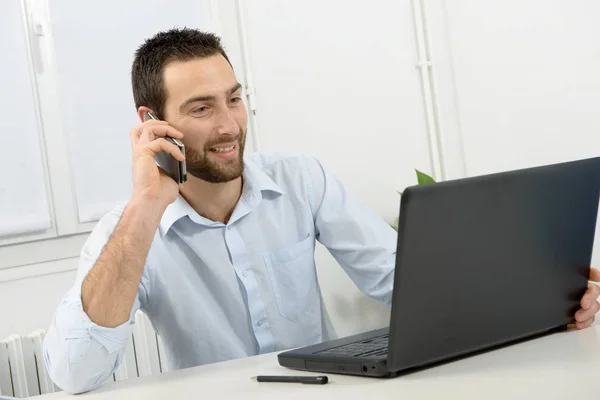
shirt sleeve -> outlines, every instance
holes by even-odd
[[[74,285],[60,302],[44,340],[44,361],[49,374],[54,383],[66,392],[81,393],[98,388],[117,369],[121,362],[130,336],[129,324],[133,322],[134,314],[140,307],[140,299],[145,300],[146,290],[142,280],[128,321],[114,328],[103,327],[92,322],[82,308],[81,291],[82,283],[98,258],[113,232],[123,211],[123,207],[118,207],[100,220],[86,242],[81,252],[77,277]]]
[[[355,284],[363,293],[391,308],[392,293],[396,254],[397,234],[385,221],[357,199],[337,178],[327,171],[316,158],[304,156],[304,173],[307,183],[309,200],[315,224],[316,239],[327,248]]]

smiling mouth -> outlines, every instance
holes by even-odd
[[[234,145],[227,147],[217,147],[209,148],[210,151],[218,153],[226,153],[231,151],[234,150],[235,146],[235,143]]]

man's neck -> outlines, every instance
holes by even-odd
[[[183,197],[198,214],[215,222],[222,222],[226,224],[229,220],[241,196],[242,188],[242,178],[240,177],[232,181],[224,183],[210,183],[195,177],[188,174],[188,181],[180,187],[180,192]]]

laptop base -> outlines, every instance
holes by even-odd
[[[278,355],[279,364],[285,367],[298,370],[374,377],[385,378],[394,377],[397,375],[387,369],[387,356],[357,357],[345,356],[341,355],[335,356],[323,354],[318,354],[324,351],[375,338],[388,334],[388,328],[384,328],[375,330],[298,349],[284,352]]]
[[[568,325],[561,325],[538,333],[521,338],[467,353],[417,366],[390,372],[387,366],[387,358],[357,358],[322,356],[314,353],[327,349],[379,336],[388,332],[388,328],[371,331],[299,349],[283,352],[278,355],[278,360],[280,365],[291,369],[315,372],[382,378],[394,378],[403,375],[407,375],[434,367],[457,361],[539,338],[550,335],[568,331]]]

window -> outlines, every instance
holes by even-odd
[[[0,119],[0,132],[4,153],[0,160],[0,268],[77,256],[87,233],[92,229],[98,219],[117,204],[129,198],[132,188],[129,130],[139,123],[131,94],[130,71],[134,51],[144,40],[159,31],[179,27],[189,27],[218,32],[221,16],[214,0],[194,1],[145,0],[89,2],[73,0],[3,0],[0,5],[0,53],[10,55],[11,61],[0,65],[0,106],[5,117]]]

